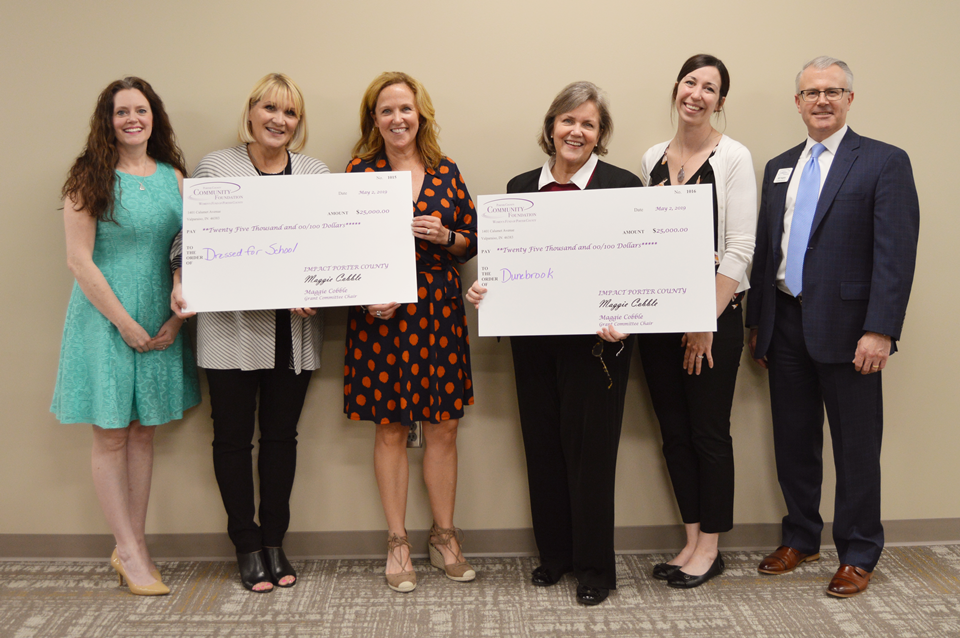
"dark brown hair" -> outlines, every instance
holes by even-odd
[[[161,99],[147,82],[137,77],[127,77],[110,83],[101,93],[90,121],[90,130],[85,148],[77,158],[70,170],[61,192],[63,198],[70,197],[77,210],[84,210],[101,221],[114,221],[115,193],[115,169],[119,159],[113,122],[114,97],[120,90],[135,89],[140,91],[148,101],[153,115],[153,125],[147,148],[147,155],[157,161],[169,164],[183,175],[187,174],[183,153],[179,147]]]
[[[678,92],[678,86],[680,81],[689,74],[698,69],[705,67],[714,67],[718,70],[721,80],[721,84],[719,88],[719,95],[721,103],[724,100],[728,93],[730,86],[730,78],[729,73],[723,62],[717,57],[707,54],[698,54],[687,59],[680,69],[672,94],[672,101],[675,102]]]

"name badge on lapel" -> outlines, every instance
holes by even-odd
[[[778,170],[773,183],[781,183],[789,181],[793,168],[782,168]]]

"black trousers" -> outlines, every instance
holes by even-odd
[[[685,350],[681,345],[682,334],[654,334],[638,335],[639,352],[663,439],[663,452],[683,522],[687,524],[699,523],[704,533],[719,533],[729,531],[733,525],[734,479],[734,458],[729,425],[737,374],[744,342],[741,303],[728,306],[718,319],[711,351],[715,367],[709,368],[705,357],[699,375],[689,375],[682,366]]]
[[[616,344],[599,341],[596,336],[537,336],[511,338],[519,408],[527,467],[534,532],[542,565],[555,577],[572,570],[580,584],[610,589],[616,588],[614,542],[614,495],[617,457],[632,343]],[[602,344],[602,360],[591,353],[598,343]]]
[[[280,547],[289,525],[290,515],[289,501],[296,469],[297,426],[312,371],[303,370],[299,375],[288,369],[269,369],[249,371],[206,369],[210,392],[214,430],[213,452],[214,470],[228,518],[228,533],[238,553],[256,552],[263,546]],[[258,417],[260,431],[258,465],[260,494],[259,525],[253,520],[256,512],[252,463],[252,443],[255,427],[255,417]],[[259,391],[259,412],[256,406]]]
[[[829,421],[836,472],[836,492],[833,533],[841,562],[872,571],[880,557],[885,541],[881,519],[881,487],[880,458],[883,421],[881,373],[862,375],[853,366],[853,350],[848,363],[828,364],[813,361],[804,345],[802,305],[790,295],[778,293],[773,337],[767,353],[776,461],[779,481],[788,511],[782,522],[782,543],[807,554],[819,551],[823,523],[820,512],[824,407]]]

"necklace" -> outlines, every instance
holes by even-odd
[[[287,163],[282,171],[276,173],[272,173],[261,171],[254,163],[254,168],[259,176],[269,176],[292,175],[292,168],[290,160],[288,154],[288,159]]]
[[[144,191],[146,190],[143,180],[147,176],[145,175],[147,168],[147,163],[146,160],[140,169],[140,173],[143,173],[143,175],[138,175],[131,171],[125,171],[137,180],[139,184],[139,190]]]
[[[678,180],[678,185],[683,184],[685,180],[685,169],[684,171],[685,162],[701,151],[708,141],[713,135],[714,131],[711,129],[710,131],[703,141],[694,153],[688,155],[685,160],[681,155],[681,165],[677,176]]]
[[[247,153],[251,163],[259,176],[267,176],[290,175],[292,174],[292,170],[291,159],[289,151],[286,151],[286,162],[283,169],[281,171],[274,173],[262,171],[256,164],[252,154],[251,154],[249,145],[247,145]]]

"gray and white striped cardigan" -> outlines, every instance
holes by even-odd
[[[274,310],[203,312],[197,314],[197,366],[204,368],[253,370],[274,368],[275,362],[276,314]],[[292,351],[289,367],[299,373],[303,370],[319,369],[323,331],[322,311],[311,317],[305,319],[291,312]],[[246,144],[210,153],[201,160],[192,174],[192,178],[218,178],[259,175],[247,154]],[[323,174],[331,172],[323,162],[300,154],[290,153],[292,175]],[[182,237],[178,234],[171,248],[171,264],[174,269],[181,267]]]

